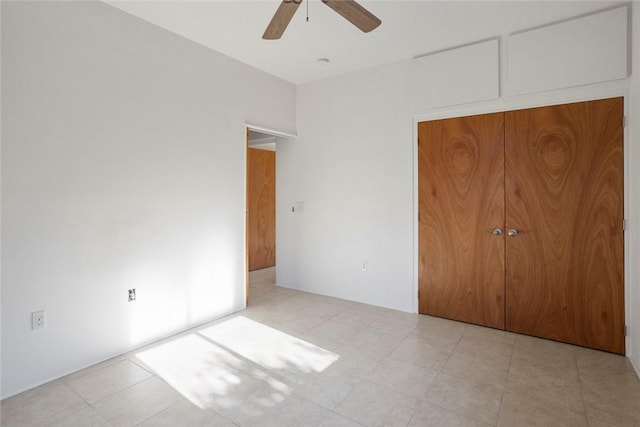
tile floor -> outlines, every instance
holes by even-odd
[[[274,286],[273,268],[252,273],[249,309],[97,365],[2,401],[2,426],[307,426],[510,426],[533,425],[562,426],[640,426],[640,383],[628,361],[623,357],[582,348],[426,316],[408,314]]]

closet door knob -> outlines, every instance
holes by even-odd
[[[515,229],[511,229],[508,231],[508,235],[512,237],[518,236],[519,235],[519,231]]]
[[[497,236],[501,236],[503,234],[503,230],[499,228],[497,228],[492,231],[493,236],[494,235]]]

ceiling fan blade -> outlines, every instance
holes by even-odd
[[[262,37],[263,39],[270,40],[280,39],[298,8],[302,0],[283,0],[280,4],[271,21],[265,31]]]
[[[376,28],[381,24],[381,20],[355,1],[353,0],[322,0],[324,3],[365,33],[369,32]]]

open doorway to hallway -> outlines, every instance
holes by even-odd
[[[246,223],[247,243],[247,270],[250,272],[269,268],[274,272],[276,261],[276,249],[275,245],[276,235],[276,136],[264,132],[247,129],[247,187],[246,191],[247,197],[247,216]],[[247,303],[249,303],[250,290],[247,285]]]

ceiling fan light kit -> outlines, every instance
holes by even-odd
[[[321,1],[362,31],[367,33],[378,27],[382,21],[354,0],[323,0]],[[262,37],[264,40],[273,40],[280,39],[298,8],[303,0],[283,0],[280,4]]]

